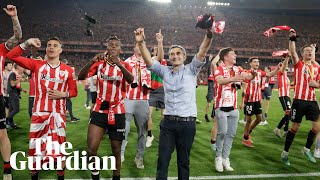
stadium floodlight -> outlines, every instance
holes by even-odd
[[[166,3],[171,3],[171,0],[148,0],[149,2],[153,2]]]
[[[216,2],[208,1],[207,4],[209,6],[229,6],[230,4],[231,3],[221,2]]]

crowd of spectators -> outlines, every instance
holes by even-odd
[[[203,30],[195,29],[194,26],[198,15],[206,13],[210,13],[214,14],[216,19],[226,21],[226,25],[225,32],[219,36],[214,36],[213,43],[213,47],[217,49],[225,47],[256,49],[265,49],[272,50],[288,48],[288,42],[287,33],[281,32],[274,36],[269,38],[263,36],[263,32],[269,28],[278,25],[288,25],[297,30],[300,37],[297,43],[297,47],[307,44],[316,43],[320,36],[320,28],[319,15],[313,16],[306,14],[283,10],[235,9],[237,8],[215,8],[209,9],[179,6],[177,4],[167,5],[162,5],[144,2],[128,1],[114,1],[116,0],[104,1],[99,0],[89,1],[82,0],[74,1],[65,1],[61,0],[49,1],[34,0],[32,1],[18,1],[16,5],[18,9],[19,17],[23,31],[23,38],[38,37],[44,41],[50,37],[55,36],[59,37],[63,41],[74,41],[75,43],[68,44],[63,48],[72,50],[84,49],[91,50],[93,49],[102,50],[106,47],[102,45],[109,36],[116,35],[121,39],[123,44],[126,45],[125,52],[132,51],[131,47],[134,42],[134,35],[133,31],[138,27],[145,27],[146,36],[149,45],[156,44],[155,35],[160,28],[164,37],[164,45],[168,46],[172,44],[180,44],[186,47],[191,55],[195,53],[203,38],[204,34]],[[96,54],[88,51],[75,52],[70,50],[63,54],[63,58],[67,60],[78,69]],[[12,27],[2,24],[11,24],[9,18],[2,13],[0,19],[2,23],[1,30],[1,39],[9,38],[12,34]],[[88,20],[86,20],[85,13],[97,20],[97,24],[91,24],[88,28]],[[206,81],[205,69],[199,74],[199,79]],[[93,36],[87,36],[85,33],[87,29],[93,30]],[[95,45],[82,44],[79,42],[93,42]]]

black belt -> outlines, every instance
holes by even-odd
[[[182,117],[170,115],[164,115],[164,118],[169,120],[178,121],[182,121],[187,122],[192,121],[196,121],[196,117],[190,117],[192,116],[186,117]]]

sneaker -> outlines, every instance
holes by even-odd
[[[316,163],[316,161],[314,157],[313,157],[311,152],[310,149],[305,148],[307,147],[303,147],[301,150],[301,151],[305,156],[306,154],[307,159],[312,162],[315,163]]]
[[[248,139],[253,145],[253,142],[250,135],[248,135]]]
[[[216,171],[221,172],[223,172],[223,162],[222,164],[223,160],[222,162],[222,157],[216,157],[215,160],[215,167]]]
[[[212,151],[215,152],[216,150],[216,144],[211,144],[210,146]]]
[[[281,154],[281,159],[282,163],[288,166],[290,166],[290,163],[288,157],[288,152],[283,151]]]
[[[249,139],[247,140],[243,139],[242,142],[242,144],[246,146],[246,147],[253,148],[254,147]]]
[[[91,106],[86,106],[86,109],[90,110],[91,108]]]
[[[265,121],[262,121],[258,124],[262,126],[268,125],[268,123],[265,119]]]
[[[75,117],[74,117],[72,118],[71,118],[70,122],[74,123],[79,122],[80,119]]]
[[[246,121],[243,119],[238,122],[241,124],[246,124]]]
[[[286,137],[288,132],[289,131],[284,131],[283,133],[283,137]]]
[[[12,175],[10,174],[4,174],[3,176],[3,180],[12,180]]]
[[[229,158],[225,158],[227,159],[222,159],[222,163],[223,167],[226,171],[234,171],[234,170],[230,165],[230,163]]]
[[[314,154],[315,159],[316,158],[320,158],[320,149],[316,148],[315,147]]]
[[[15,125],[11,125],[11,129],[23,129],[19,126],[16,125],[18,124],[13,124]]]
[[[134,160],[135,163],[138,169],[144,169],[143,158],[144,157],[138,157],[137,159],[137,156]]]
[[[281,130],[277,128],[276,127],[273,131],[276,136],[281,139],[282,137],[280,131]]]
[[[154,141],[154,137],[153,134],[150,138],[150,136],[147,136],[146,141],[146,146],[147,148],[151,147],[152,143],[153,139]]]
[[[196,119],[196,123],[198,124],[202,123],[202,121],[198,119]]]
[[[63,174],[63,176],[58,175],[58,176],[57,180],[64,180],[65,179]]]
[[[210,122],[210,121],[207,114],[205,114],[205,118],[206,122]]]

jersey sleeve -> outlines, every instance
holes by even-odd
[[[215,70],[214,74],[214,78],[216,81],[216,77],[221,75],[222,77],[223,75],[223,70],[221,66],[220,66]]]
[[[78,92],[77,88],[77,84],[76,80],[75,71],[70,68],[68,71],[69,71],[69,75],[67,79],[68,88],[69,96],[70,98],[75,97],[77,96]]]
[[[7,57],[15,63],[24,68],[31,70],[33,72],[34,72],[36,63],[33,59],[29,58],[24,58],[26,57],[20,56],[22,55],[24,51],[20,46],[16,46],[15,48],[10,51],[7,55]]]
[[[87,77],[91,77],[95,75],[97,75],[97,70],[98,66],[102,63],[99,62],[94,63],[92,66],[91,66],[89,71],[87,75]]]

